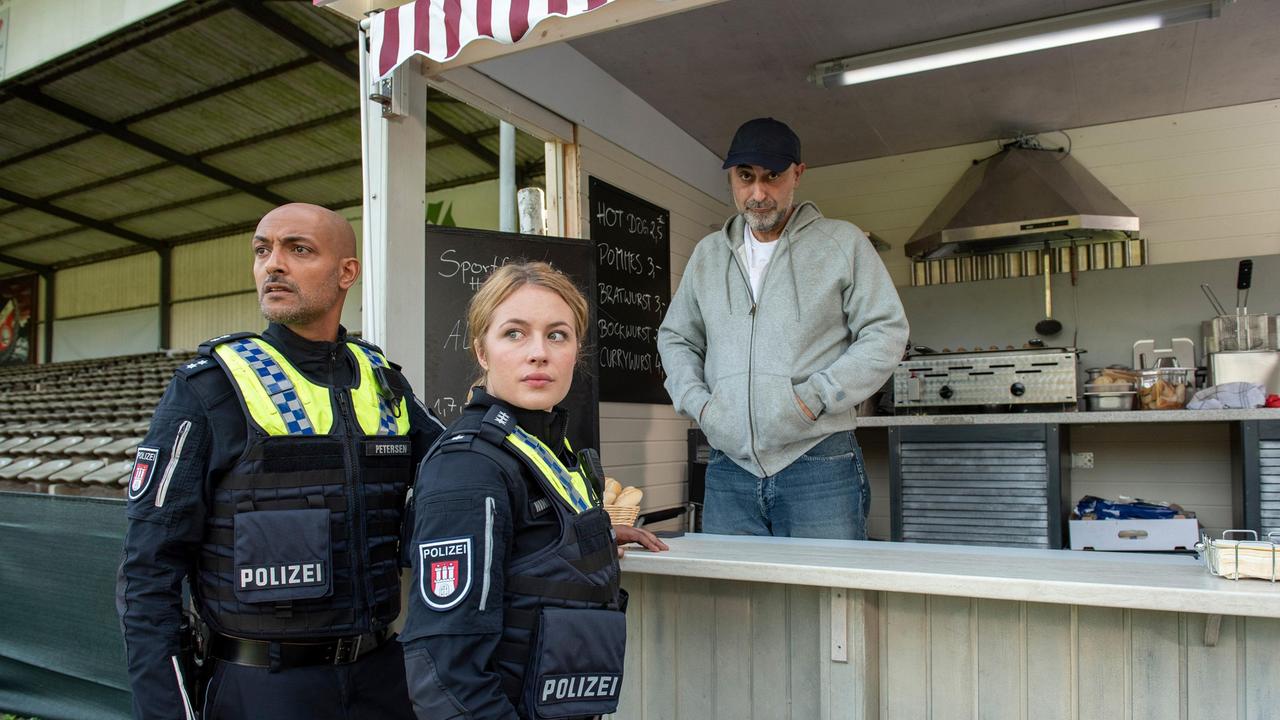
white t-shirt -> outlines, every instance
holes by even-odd
[[[760,242],[754,236],[749,225],[744,223],[744,252],[746,265],[753,298],[758,300],[761,281],[768,264],[777,246],[778,241],[767,242]]]

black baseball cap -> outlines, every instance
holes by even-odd
[[[727,169],[741,165],[758,165],[775,172],[782,172],[793,164],[801,162],[801,147],[799,138],[789,126],[782,122],[769,117],[751,119],[739,127],[734,136],[722,169]]]

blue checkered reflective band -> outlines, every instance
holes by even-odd
[[[379,427],[377,435],[396,435],[398,429],[396,419],[395,408],[390,400],[379,392]],[[386,367],[388,366],[382,357],[368,348],[358,343],[351,343],[362,352],[374,368]]]
[[[571,505],[578,513],[590,509],[590,502],[578,492],[567,469],[563,464],[541,441],[518,426],[512,431],[525,445],[533,449],[544,463],[551,468],[556,475],[555,481],[565,490]]]
[[[279,363],[251,339],[242,339],[229,344],[232,350],[245,361],[258,377],[263,387],[276,407],[289,434],[314,435],[315,431],[305,411],[292,383],[284,373]]]

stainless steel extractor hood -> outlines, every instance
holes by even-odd
[[[1067,152],[1037,148],[1033,141],[1019,140],[1008,144],[996,154],[973,164],[920,226],[905,247],[907,256],[918,259],[1036,246],[1082,240],[1133,238],[1139,229],[1139,218]]]

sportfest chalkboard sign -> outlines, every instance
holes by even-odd
[[[467,343],[468,331],[466,312],[469,300],[494,270],[510,262],[545,261],[568,275],[588,299],[591,309],[588,337],[584,339],[584,350],[589,353],[595,345],[595,310],[591,289],[595,284],[594,247],[588,241],[468,229],[428,226],[426,232],[426,318],[425,387],[418,390],[424,402],[448,424],[459,416],[469,389],[478,372],[473,352]],[[575,448],[598,447],[598,393],[593,363],[588,356],[578,367],[568,396],[562,404],[569,413],[569,439]]]
[[[670,255],[670,212],[593,177],[589,181],[589,231],[596,250],[596,290],[599,381],[601,401],[667,404],[671,401],[662,385],[665,377],[657,347],[657,330],[670,303],[669,259]]]

